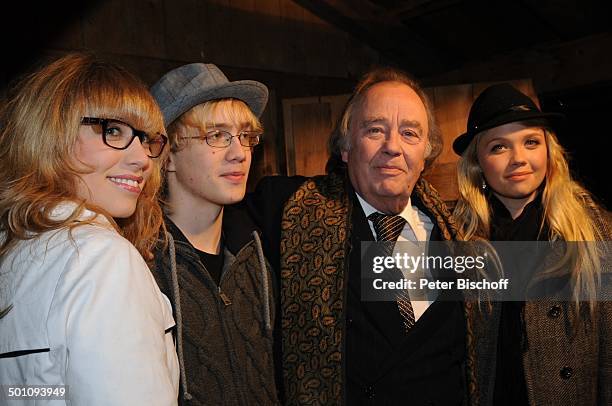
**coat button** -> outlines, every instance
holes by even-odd
[[[346,321],[346,328],[349,329],[350,329],[353,323],[353,319],[351,318],[347,318]]]
[[[548,317],[551,318],[558,318],[561,314],[561,307],[557,305],[555,305],[551,307],[548,312]]]
[[[572,377],[573,375],[573,369],[569,367],[563,367],[560,371],[560,375],[562,379],[566,380]]]
[[[374,398],[375,394],[374,389],[372,386],[369,386],[364,389],[365,396],[369,399],[370,399]]]

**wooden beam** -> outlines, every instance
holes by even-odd
[[[396,21],[400,21],[421,16],[439,11],[463,3],[463,0],[413,0],[404,2],[401,5],[386,11],[384,18]]]
[[[383,9],[373,8],[362,1],[334,0],[293,0],[298,4],[329,23],[346,32],[358,40],[377,50],[383,58],[405,69],[418,76],[449,70],[456,66],[461,57],[450,47],[446,45],[437,37],[434,41],[422,35],[418,30],[410,30],[398,20],[386,19]],[[362,18],[365,14],[368,18]]]
[[[484,61],[474,61],[459,68],[442,74],[434,74],[423,79],[424,85],[433,86],[490,81],[501,81],[521,77],[531,77],[538,93],[548,92],[577,87],[595,83],[612,82],[612,56],[608,50],[612,48],[612,33],[605,33],[590,36],[579,40],[539,47],[537,50],[518,50],[495,56]]]

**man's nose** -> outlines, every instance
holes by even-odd
[[[383,152],[392,155],[397,155],[401,153],[401,136],[398,131],[392,130],[385,137],[383,145]]]
[[[239,162],[243,162],[246,158],[246,154],[245,147],[241,145],[239,137],[235,136],[231,138],[231,142],[227,149],[227,153],[226,158],[229,162],[235,160]]]

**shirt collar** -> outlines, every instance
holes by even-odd
[[[49,218],[54,221],[60,221],[67,220],[77,209],[79,205],[73,201],[67,200],[57,204],[50,212]],[[101,225],[110,226],[112,227],[109,220],[105,216],[95,212],[84,207],[76,221],[91,221]]]
[[[407,203],[401,212],[396,215],[401,217],[413,228],[419,222],[418,217],[414,211],[411,204],[411,199],[409,198]],[[375,208],[359,195],[356,191],[355,193],[362,208],[367,219],[372,213],[381,212]]]

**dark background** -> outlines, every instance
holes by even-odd
[[[360,75],[371,66],[388,64],[400,67],[412,73],[427,87],[530,78],[544,110],[564,112],[568,117],[568,125],[558,135],[570,155],[572,172],[608,209],[612,201],[608,178],[612,155],[607,147],[612,94],[612,41],[609,6],[606,1],[534,0],[489,2],[460,0],[213,0],[110,0],[82,2],[62,1],[41,3],[13,2],[11,12],[5,12],[0,31],[3,55],[0,71],[0,97],[18,77],[51,59],[74,50],[92,50],[125,66],[150,85],[169,69],[189,62],[214,62],[232,79],[253,79],[263,81],[271,89],[271,98],[264,119],[268,144],[257,152],[253,170],[259,175],[287,172],[283,118],[283,99],[344,94],[349,93]]]

